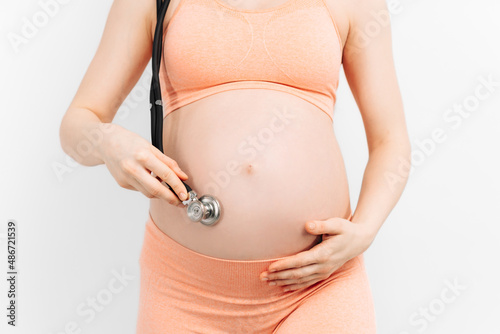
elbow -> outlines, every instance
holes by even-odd
[[[69,133],[67,121],[67,112],[62,119],[59,128],[59,139],[60,145],[64,153],[65,153],[74,158],[71,154],[69,139]]]
[[[59,128],[59,138],[60,146],[64,153],[76,162],[81,165],[85,166],[85,163],[80,155],[76,153],[74,147],[73,149],[74,143],[74,135],[75,131],[72,126],[70,117],[67,111],[61,121]]]
[[[407,134],[399,136],[388,136],[376,141],[368,142],[369,153],[371,154],[382,150],[387,152],[391,152],[410,162],[411,158],[411,150],[412,152],[411,144],[409,138]]]
[[[403,136],[396,136],[379,141],[370,145],[369,146],[369,153],[370,157],[383,157],[395,165],[395,167],[398,171],[398,175],[407,179],[409,176],[412,164],[412,149],[408,134]]]
[[[397,142],[393,151],[396,158],[396,162],[395,162],[397,169],[398,174],[407,181],[410,175],[412,167],[412,150],[410,141],[408,137],[409,136],[405,136]]]
[[[408,137],[409,136],[405,136],[403,140],[401,142],[401,146],[400,150],[401,150],[400,154],[403,159],[410,165],[411,165],[412,159],[412,149],[410,141]]]
[[[60,145],[64,153],[65,153],[77,163],[83,166],[94,166],[104,163],[100,156],[99,147],[103,134],[95,128],[102,123],[92,112],[87,109],[83,108],[70,107],[62,118],[59,128],[59,137]],[[96,137],[95,134],[96,130],[98,132]]]

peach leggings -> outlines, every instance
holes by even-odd
[[[140,257],[141,280],[140,285],[140,301],[137,326],[137,334],[230,333],[288,334],[292,333],[371,334],[376,332],[374,306],[370,287],[365,270],[363,254],[348,261],[328,278],[305,288],[283,292],[281,287],[268,285],[259,279],[260,273],[266,270],[271,263],[284,257],[264,260],[230,260],[211,257],[191,250],[178,243],[160,230],[149,215],[146,223],[144,239]]]

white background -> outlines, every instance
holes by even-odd
[[[10,33],[20,34],[24,19],[31,21],[43,9],[37,1],[1,1],[0,6],[0,85],[0,234],[0,268],[0,333],[71,333],[64,328],[74,322],[82,333],[134,333],[139,297],[139,257],[149,201],[140,193],[121,189],[104,166],[88,167],[77,165],[61,150],[59,139],[60,122],[97,48],[112,1],[69,1],[32,37],[15,49],[8,39]],[[403,196],[385,223],[365,257],[376,308],[378,332],[384,334],[443,333],[500,333],[499,273],[500,233],[498,212],[500,200],[500,130],[500,85],[474,108],[468,117],[450,122],[443,117],[454,104],[472,103],[481,76],[500,83],[500,19],[500,2],[493,0],[401,0],[391,2],[398,9],[391,14],[394,54],[413,150],[413,171]],[[366,140],[360,116],[342,71],[334,125],[344,156],[350,184],[352,207],[356,205],[367,156]],[[119,110],[115,122],[149,139],[149,87],[150,69],[149,65],[142,78]],[[18,222],[17,264],[18,268],[17,327],[7,326],[6,228],[9,218]],[[88,299],[105,294],[114,271],[132,276],[120,292],[110,294],[113,299],[91,318],[76,310],[89,311]],[[430,145],[432,132],[442,128],[445,139]],[[448,284],[460,286],[454,293]]]

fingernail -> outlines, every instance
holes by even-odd
[[[182,192],[180,193],[180,197],[182,200],[186,200],[187,198],[187,197],[186,193]]]
[[[310,222],[309,221],[308,226],[310,229],[314,229],[315,227],[315,223],[314,222]]]
[[[276,282],[271,282],[270,281],[269,286],[273,286],[276,285]]]

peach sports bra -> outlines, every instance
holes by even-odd
[[[292,94],[309,102],[321,109],[333,121],[333,112],[339,80],[339,71],[342,60],[341,38],[336,24],[324,0],[290,0],[280,5],[266,9],[257,10],[233,8],[223,0],[180,0],[163,34],[163,55],[159,70],[164,118],[170,113],[183,106],[210,95],[234,89],[256,88],[276,90]]]

